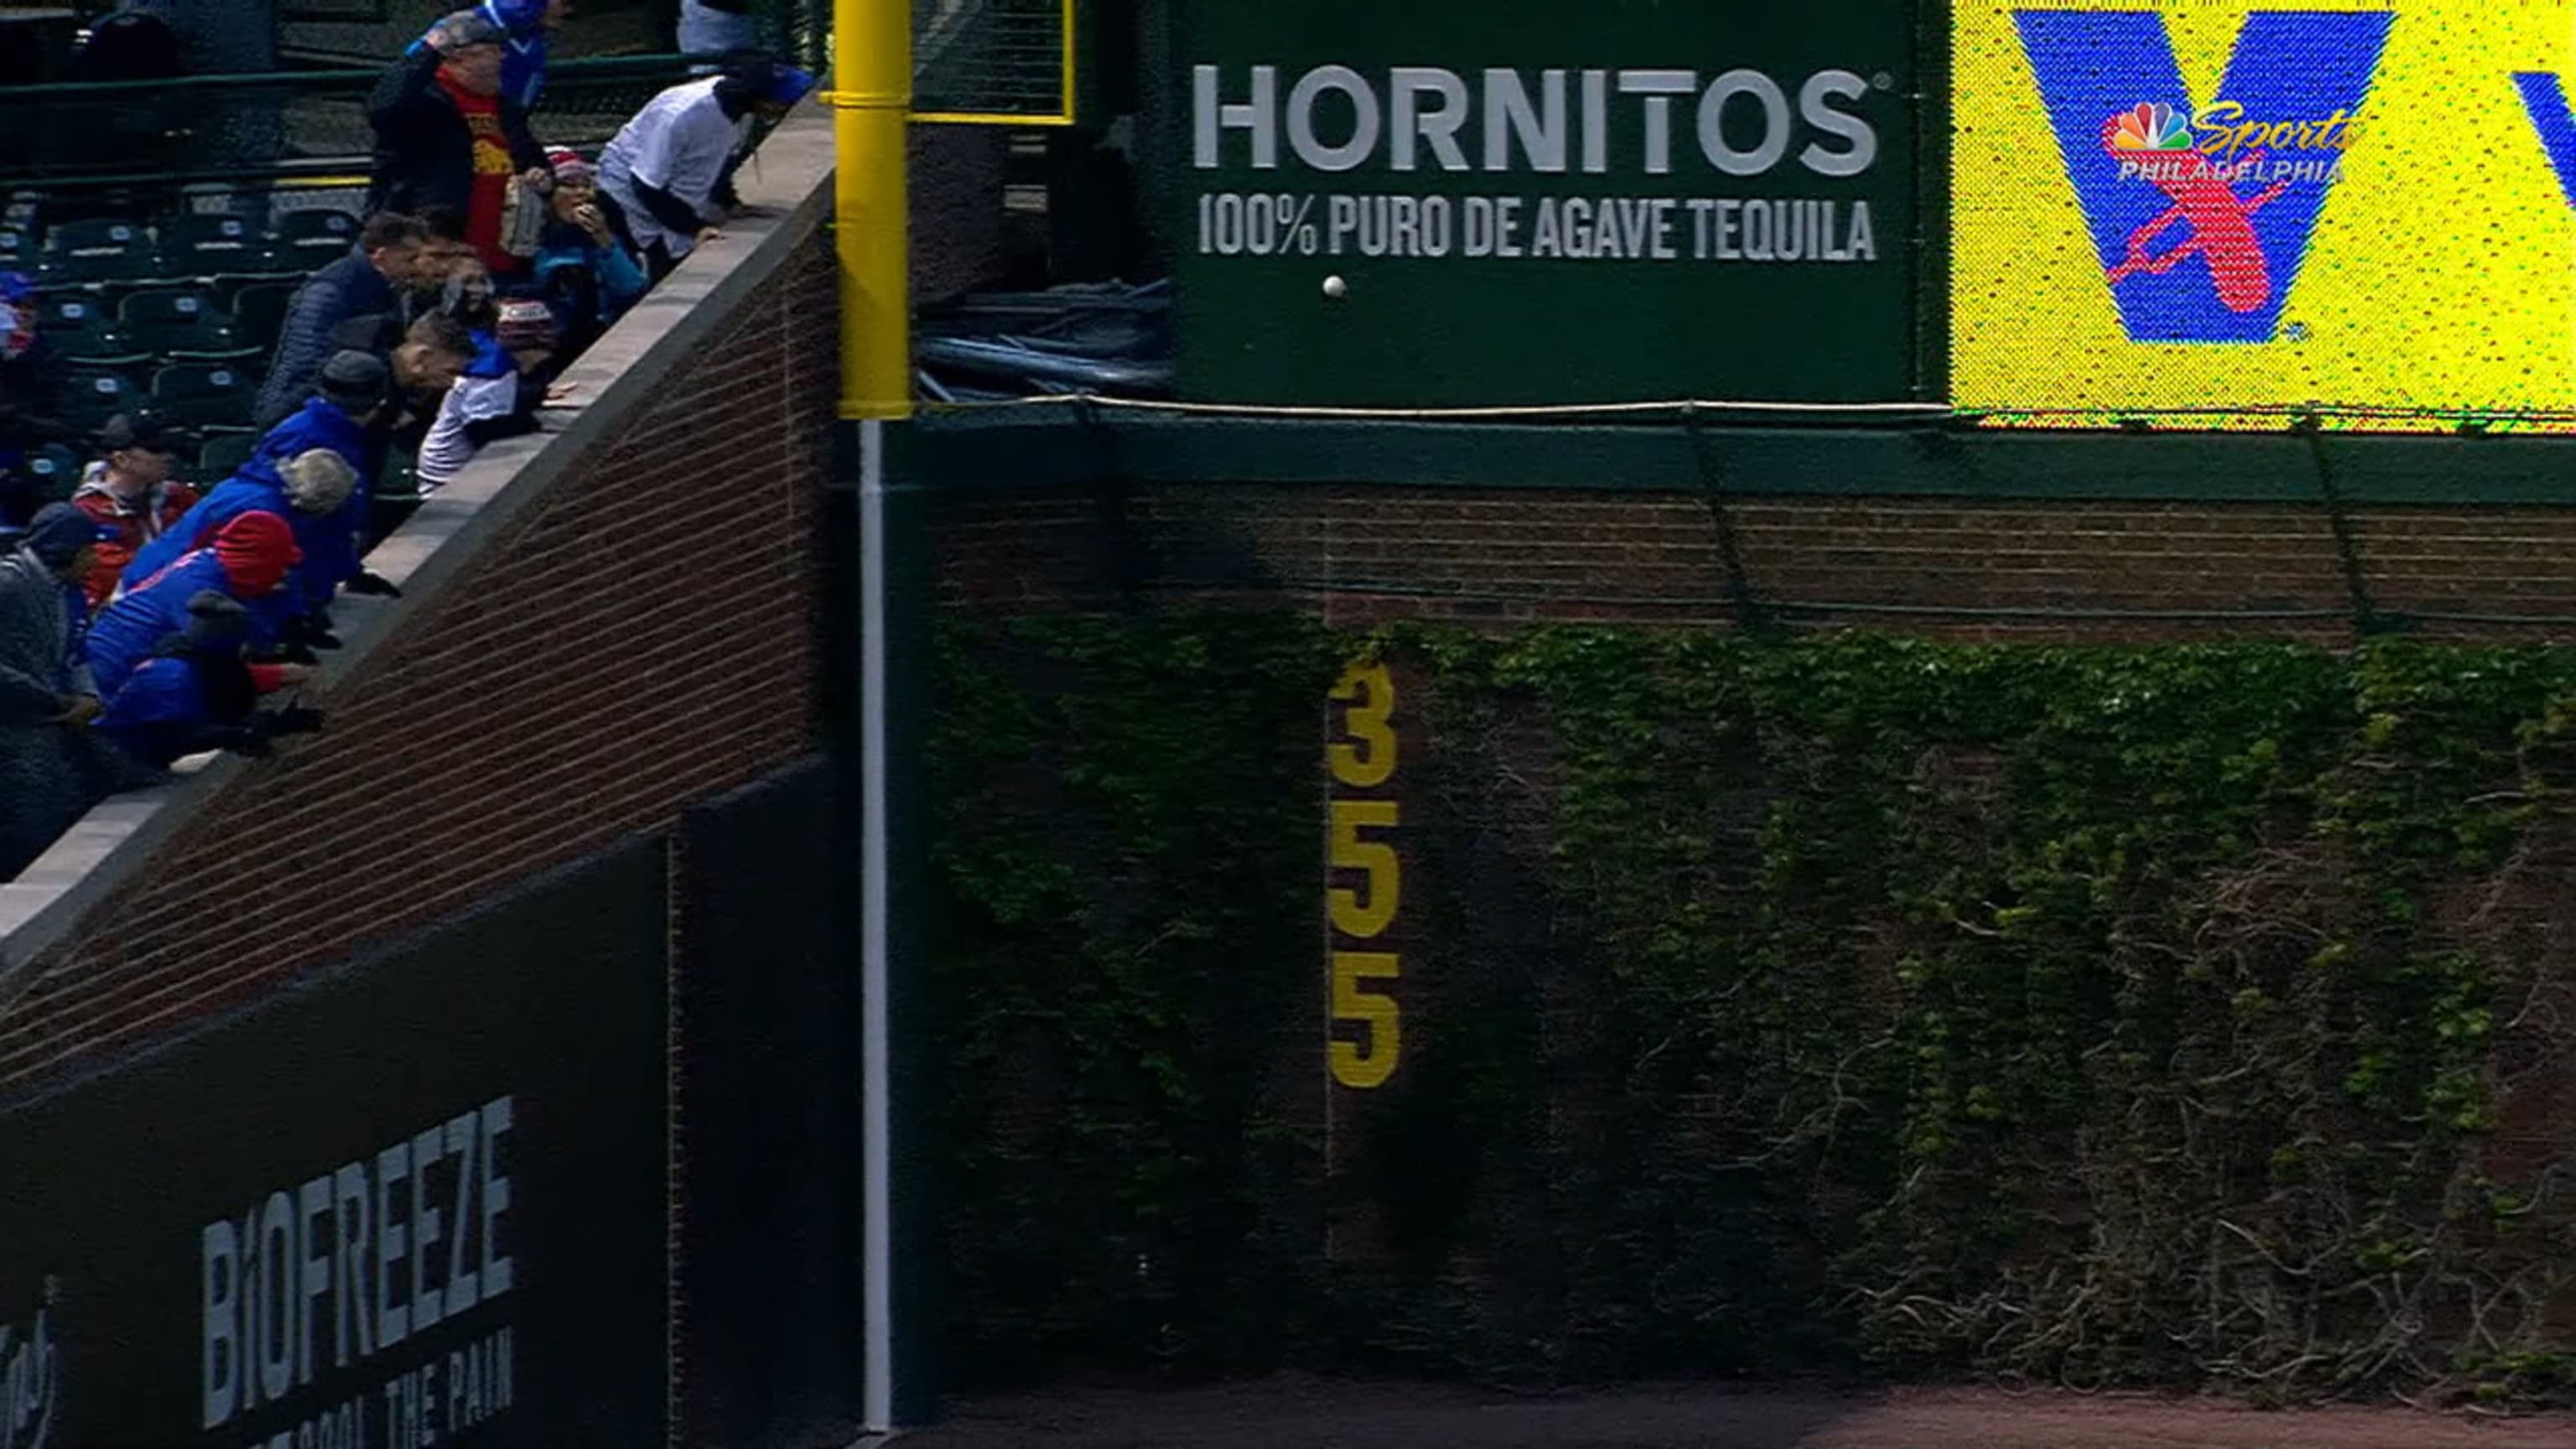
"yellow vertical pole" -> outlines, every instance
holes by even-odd
[[[840,271],[842,386],[839,415],[846,419],[896,419],[912,412],[908,279],[907,129],[912,97],[911,8],[907,0],[834,0],[834,72],[836,247]]]
[[[919,1376],[916,1368],[896,1362],[895,1232],[893,1081],[895,875],[889,794],[903,778],[892,768],[889,615],[899,601],[890,585],[886,469],[886,423],[911,416],[907,140],[912,95],[911,0],[834,0],[835,220],[840,283],[842,376],[839,416],[857,422],[860,621],[861,910],[862,1420],[870,1434],[895,1430],[899,1384]]]

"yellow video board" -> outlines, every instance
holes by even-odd
[[[2037,0],[2024,6],[1963,0],[1954,8],[1950,390],[1957,405],[2002,421],[2080,427],[2120,417],[2169,415],[2177,426],[2280,426],[2282,411],[2324,407],[2331,425],[2400,430],[2447,428],[2464,417],[2533,412],[2536,427],[2576,429],[2576,127],[2561,74],[2576,70],[2576,3],[2563,0],[2296,0],[2296,6],[2228,0]]]

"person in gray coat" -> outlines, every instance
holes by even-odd
[[[114,784],[99,745],[88,737],[87,726],[102,710],[86,668],[74,659],[72,600],[94,557],[99,525],[78,509],[59,502],[37,512],[15,550],[0,559],[0,880],[17,876]]]

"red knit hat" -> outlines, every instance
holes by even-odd
[[[579,152],[567,147],[555,147],[547,149],[546,158],[555,181],[596,185],[596,170],[592,163],[584,159]]]
[[[289,524],[276,514],[260,511],[245,513],[225,524],[217,534],[213,546],[221,567],[238,597],[253,598],[272,592],[303,557]]]

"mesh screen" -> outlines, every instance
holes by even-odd
[[[915,110],[920,113],[1039,118],[1069,116],[1072,100],[1066,89],[1065,35],[1073,0],[915,0]]]
[[[0,92],[0,177],[38,187],[123,181],[142,187],[295,173],[365,172],[373,141],[366,101],[378,74],[372,70],[348,70],[135,90],[118,88],[89,97]],[[544,142],[595,150],[656,92],[685,76],[679,59],[665,56],[565,62],[554,67],[531,125]]]
[[[358,65],[380,64],[400,52],[438,17],[466,6],[465,0],[290,0],[279,9],[278,48],[287,56],[331,63]],[[665,0],[576,0],[572,14],[550,41],[550,51],[559,58],[650,53],[670,50],[673,36],[671,14],[677,7]]]

